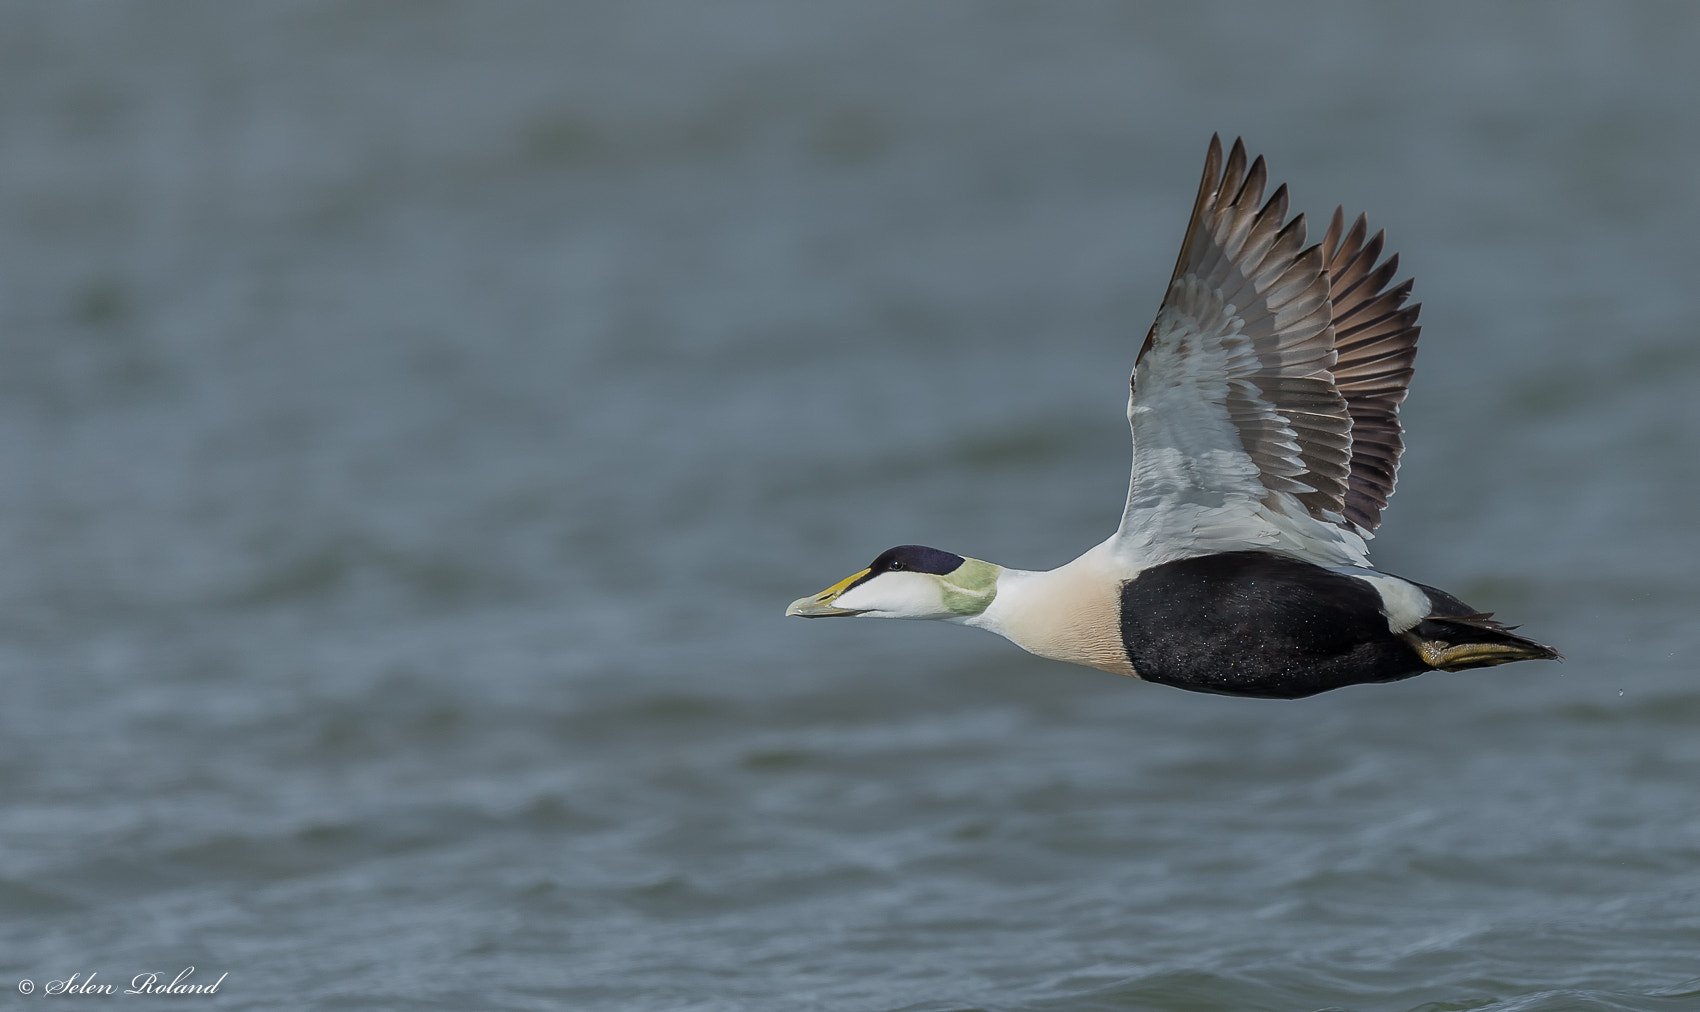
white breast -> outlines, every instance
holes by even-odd
[[[998,633],[1026,650],[1040,656],[1131,676],[1136,674],[1129,661],[1120,634],[1120,591],[1122,583],[1133,576],[1120,565],[1106,542],[1065,566],[1049,571],[1004,570],[999,578],[996,597],[984,613],[961,621],[966,624]]]

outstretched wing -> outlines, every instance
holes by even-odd
[[[1381,292],[1397,261],[1375,266],[1381,237],[1366,243],[1360,229],[1307,248],[1303,215],[1288,221],[1285,185],[1264,201],[1267,173],[1261,156],[1248,164],[1244,144],[1236,140],[1224,163],[1220,139],[1213,137],[1195,206],[1168,292],[1137,359],[1128,410],[1136,450],[1127,506],[1115,542],[1118,553],[1139,565],[1213,552],[1263,548],[1326,564],[1368,565],[1364,540],[1384,506],[1401,446],[1395,412],[1409,378],[1416,307],[1400,310],[1410,285]],[[1352,371],[1344,388],[1337,380],[1336,320],[1348,313],[1355,335],[1345,363]],[[1361,453],[1353,448],[1357,419],[1364,420],[1366,440]]]

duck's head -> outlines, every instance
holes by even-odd
[[[786,616],[815,617],[854,616],[907,619],[962,620],[981,614],[995,597],[1001,566],[923,546],[903,545],[884,551],[865,569],[812,596],[793,601],[786,610]]]

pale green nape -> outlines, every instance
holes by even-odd
[[[955,616],[966,617],[982,614],[996,596],[998,577],[1003,568],[997,565],[974,559],[967,559],[952,573],[938,577],[942,587],[945,607]]]

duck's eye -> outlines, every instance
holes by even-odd
[[[903,562],[894,562],[889,565],[889,569],[893,571],[899,571],[905,568]]]

